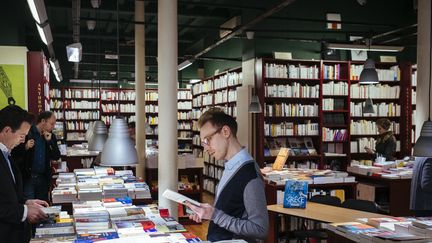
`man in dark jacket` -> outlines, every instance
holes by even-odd
[[[21,175],[18,169],[10,158],[10,151],[19,144],[24,142],[24,139],[29,130],[33,117],[26,111],[17,106],[10,105],[0,110],[0,194],[0,242],[15,242],[20,243],[25,242],[29,242],[30,238],[30,232],[29,223],[37,223],[41,220],[46,218],[46,214],[42,211],[42,207],[49,205],[45,202],[40,200],[26,200],[23,195]]]
[[[49,111],[44,111],[39,114],[36,125],[32,126],[26,138],[26,142],[15,149],[12,154],[15,161],[17,161],[21,170],[24,184],[24,195],[28,198],[35,199],[39,199],[49,202],[48,194],[51,177],[51,161],[60,159],[60,152],[58,148],[56,136],[52,132],[56,122],[55,114]]]
[[[421,217],[432,216],[432,158],[422,157],[417,157],[415,161],[411,183],[411,188],[410,209],[415,212],[415,215]]]

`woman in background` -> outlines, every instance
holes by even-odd
[[[392,131],[390,131],[390,128],[392,124],[391,121],[385,118],[381,118],[376,121],[376,124],[379,135],[376,142],[375,150],[372,149],[368,147],[365,147],[366,152],[374,155],[374,158],[381,157],[385,157],[387,161],[391,161],[395,159],[394,155],[396,151],[396,139]]]

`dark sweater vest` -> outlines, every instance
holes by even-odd
[[[242,218],[245,211],[244,200],[243,196],[246,185],[252,180],[258,177],[257,172],[255,168],[255,163],[246,163],[240,168],[225,186],[221,192],[216,203],[215,208],[216,208],[233,217],[238,218]],[[207,240],[214,242],[213,241],[227,240],[235,238],[243,238],[227,230],[210,221],[208,231]]]

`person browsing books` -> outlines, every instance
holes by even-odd
[[[376,121],[376,125],[379,135],[376,142],[375,150],[372,149],[366,146],[364,149],[365,149],[367,153],[372,154],[373,154],[375,158],[380,157],[385,157],[387,162],[395,159],[394,155],[396,150],[396,139],[391,130],[390,132],[390,128],[392,124],[390,120],[386,118],[381,118]]]
[[[23,194],[23,188],[21,176],[19,169],[15,165],[10,156],[10,151],[19,144],[24,142],[24,139],[30,128],[30,125],[33,120],[33,116],[26,111],[19,107],[14,105],[10,105],[0,110],[0,188],[0,242],[29,242],[30,238],[30,228],[28,223],[36,223],[46,218],[46,214],[42,211],[42,207],[48,206],[47,202],[40,200],[26,200]]]
[[[234,118],[226,114],[220,108],[211,108],[202,115],[198,122],[202,144],[206,152],[217,160],[225,160],[224,170],[216,191],[214,205],[202,203],[199,207],[187,202],[185,203],[194,213],[188,217],[197,222],[204,220],[210,220],[207,237],[208,241],[215,241],[235,239],[243,239],[249,242],[253,242],[259,239],[266,239],[269,228],[268,214],[264,189],[264,183],[257,164],[244,147],[242,147],[236,137],[237,129],[237,123]]]
[[[12,153],[13,159],[17,162],[22,173],[24,184],[24,193],[27,198],[35,199],[39,199],[49,202],[48,195],[50,185],[52,169],[51,168],[51,161],[60,159],[60,152],[57,143],[56,137],[52,132],[56,122],[56,118],[54,113],[50,111],[42,111],[37,118],[37,123],[31,127],[29,133],[26,138],[26,142],[14,149]]]

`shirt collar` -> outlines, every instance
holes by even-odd
[[[239,163],[242,163],[248,161],[252,159],[245,147],[241,147],[243,148],[229,160],[225,163],[225,166],[224,166],[226,170],[231,170],[235,168]]]
[[[10,152],[9,149],[6,147],[7,146],[2,143],[0,143],[0,150],[4,153],[2,154],[9,156],[10,154]]]

